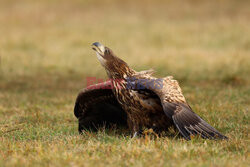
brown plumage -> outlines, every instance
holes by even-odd
[[[115,56],[112,50],[96,42],[92,46],[96,53],[99,60],[107,72],[108,76],[111,80],[107,82],[105,86],[100,89],[100,85],[97,85],[99,89],[90,89],[94,87],[89,87],[80,92],[76,101],[74,112],[79,121],[79,132],[82,132],[83,129],[94,128],[105,123],[108,125],[113,124],[127,125],[134,135],[135,136],[141,132],[142,128],[151,128],[158,132],[166,130],[171,126],[176,127],[185,139],[189,140],[191,135],[199,135],[204,138],[213,139],[224,139],[228,138],[220,133],[192,111],[191,107],[187,103],[184,97],[177,81],[170,77],[159,79],[152,76],[153,71],[147,71],[137,72],[129,67],[124,61]]]

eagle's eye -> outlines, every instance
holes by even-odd
[[[105,50],[104,55],[109,55],[110,53],[108,49],[106,47]]]

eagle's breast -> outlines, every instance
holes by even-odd
[[[141,126],[148,127],[156,126],[161,127],[168,127],[169,122],[163,111],[160,100],[157,96],[142,90],[136,90],[128,89],[126,86],[126,81],[124,80],[119,80],[121,81],[114,80],[113,83],[114,88],[113,91],[118,101],[127,114],[129,119],[135,122]]]

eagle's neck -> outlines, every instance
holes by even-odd
[[[120,66],[120,68],[116,70],[114,68],[112,69],[106,70],[108,75],[109,79],[111,79],[113,86],[114,89],[113,90],[119,101],[119,99],[120,93],[118,93],[122,91],[120,90],[127,89],[127,78],[128,78],[134,75],[136,72],[132,69],[127,66]]]
[[[123,66],[125,67],[121,67],[117,69],[111,69],[107,70],[107,74],[110,79],[115,80],[125,80],[125,79],[134,75],[135,75],[136,71],[132,69],[127,66]]]

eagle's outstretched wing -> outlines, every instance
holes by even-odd
[[[109,87],[111,83],[110,82],[106,82],[90,86],[82,90],[78,95],[75,103],[74,112],[75,115],[78,119],[79,123],[79,127],[78,129],[80,134],[84,129],[98,130],[98,127],[103,126],[103,125],[108,126],[111,124],[123,125],[125,126],[127,125],[126,118],[126,114],[124,110],[123,110],[113,94],[112,89]]]
[[[187,104],[183,103],[170,103],[166,101],[162,101],[163,109],[166,114],[166,115],[171,116],[175,125],[185,139],[190,140],[190,136],[193,135],[199,135],[203,138],[208,139],[227,139],[227,137],[223,135],[210,125],[206,122],[203,119],[193,112],[191,108]]]
[[[138,85],[143,84],[144,88],[152,91],[159,96],[165,114],[171,119],[172,119],[175,125],[185,139],[190,140],[192,135],[199,135],[204,138],[209,139],[227,139],[227,137],[223,135],[192,111],[191,107],[188,105],[183,95],[180,87],[177,81],[172,78],[174,77],[167,77],[160,80],[156,78],[149,75],[142,75],[140,76],[136,76],[136,79],[129,83],[131,85],[135,84],[138,88]],[[147,81],[150,83],[155,83],[149,85],[146,83]],[[143,78],[143,83],[139,81]],[[153,79],[156,82],[152,82]]]

